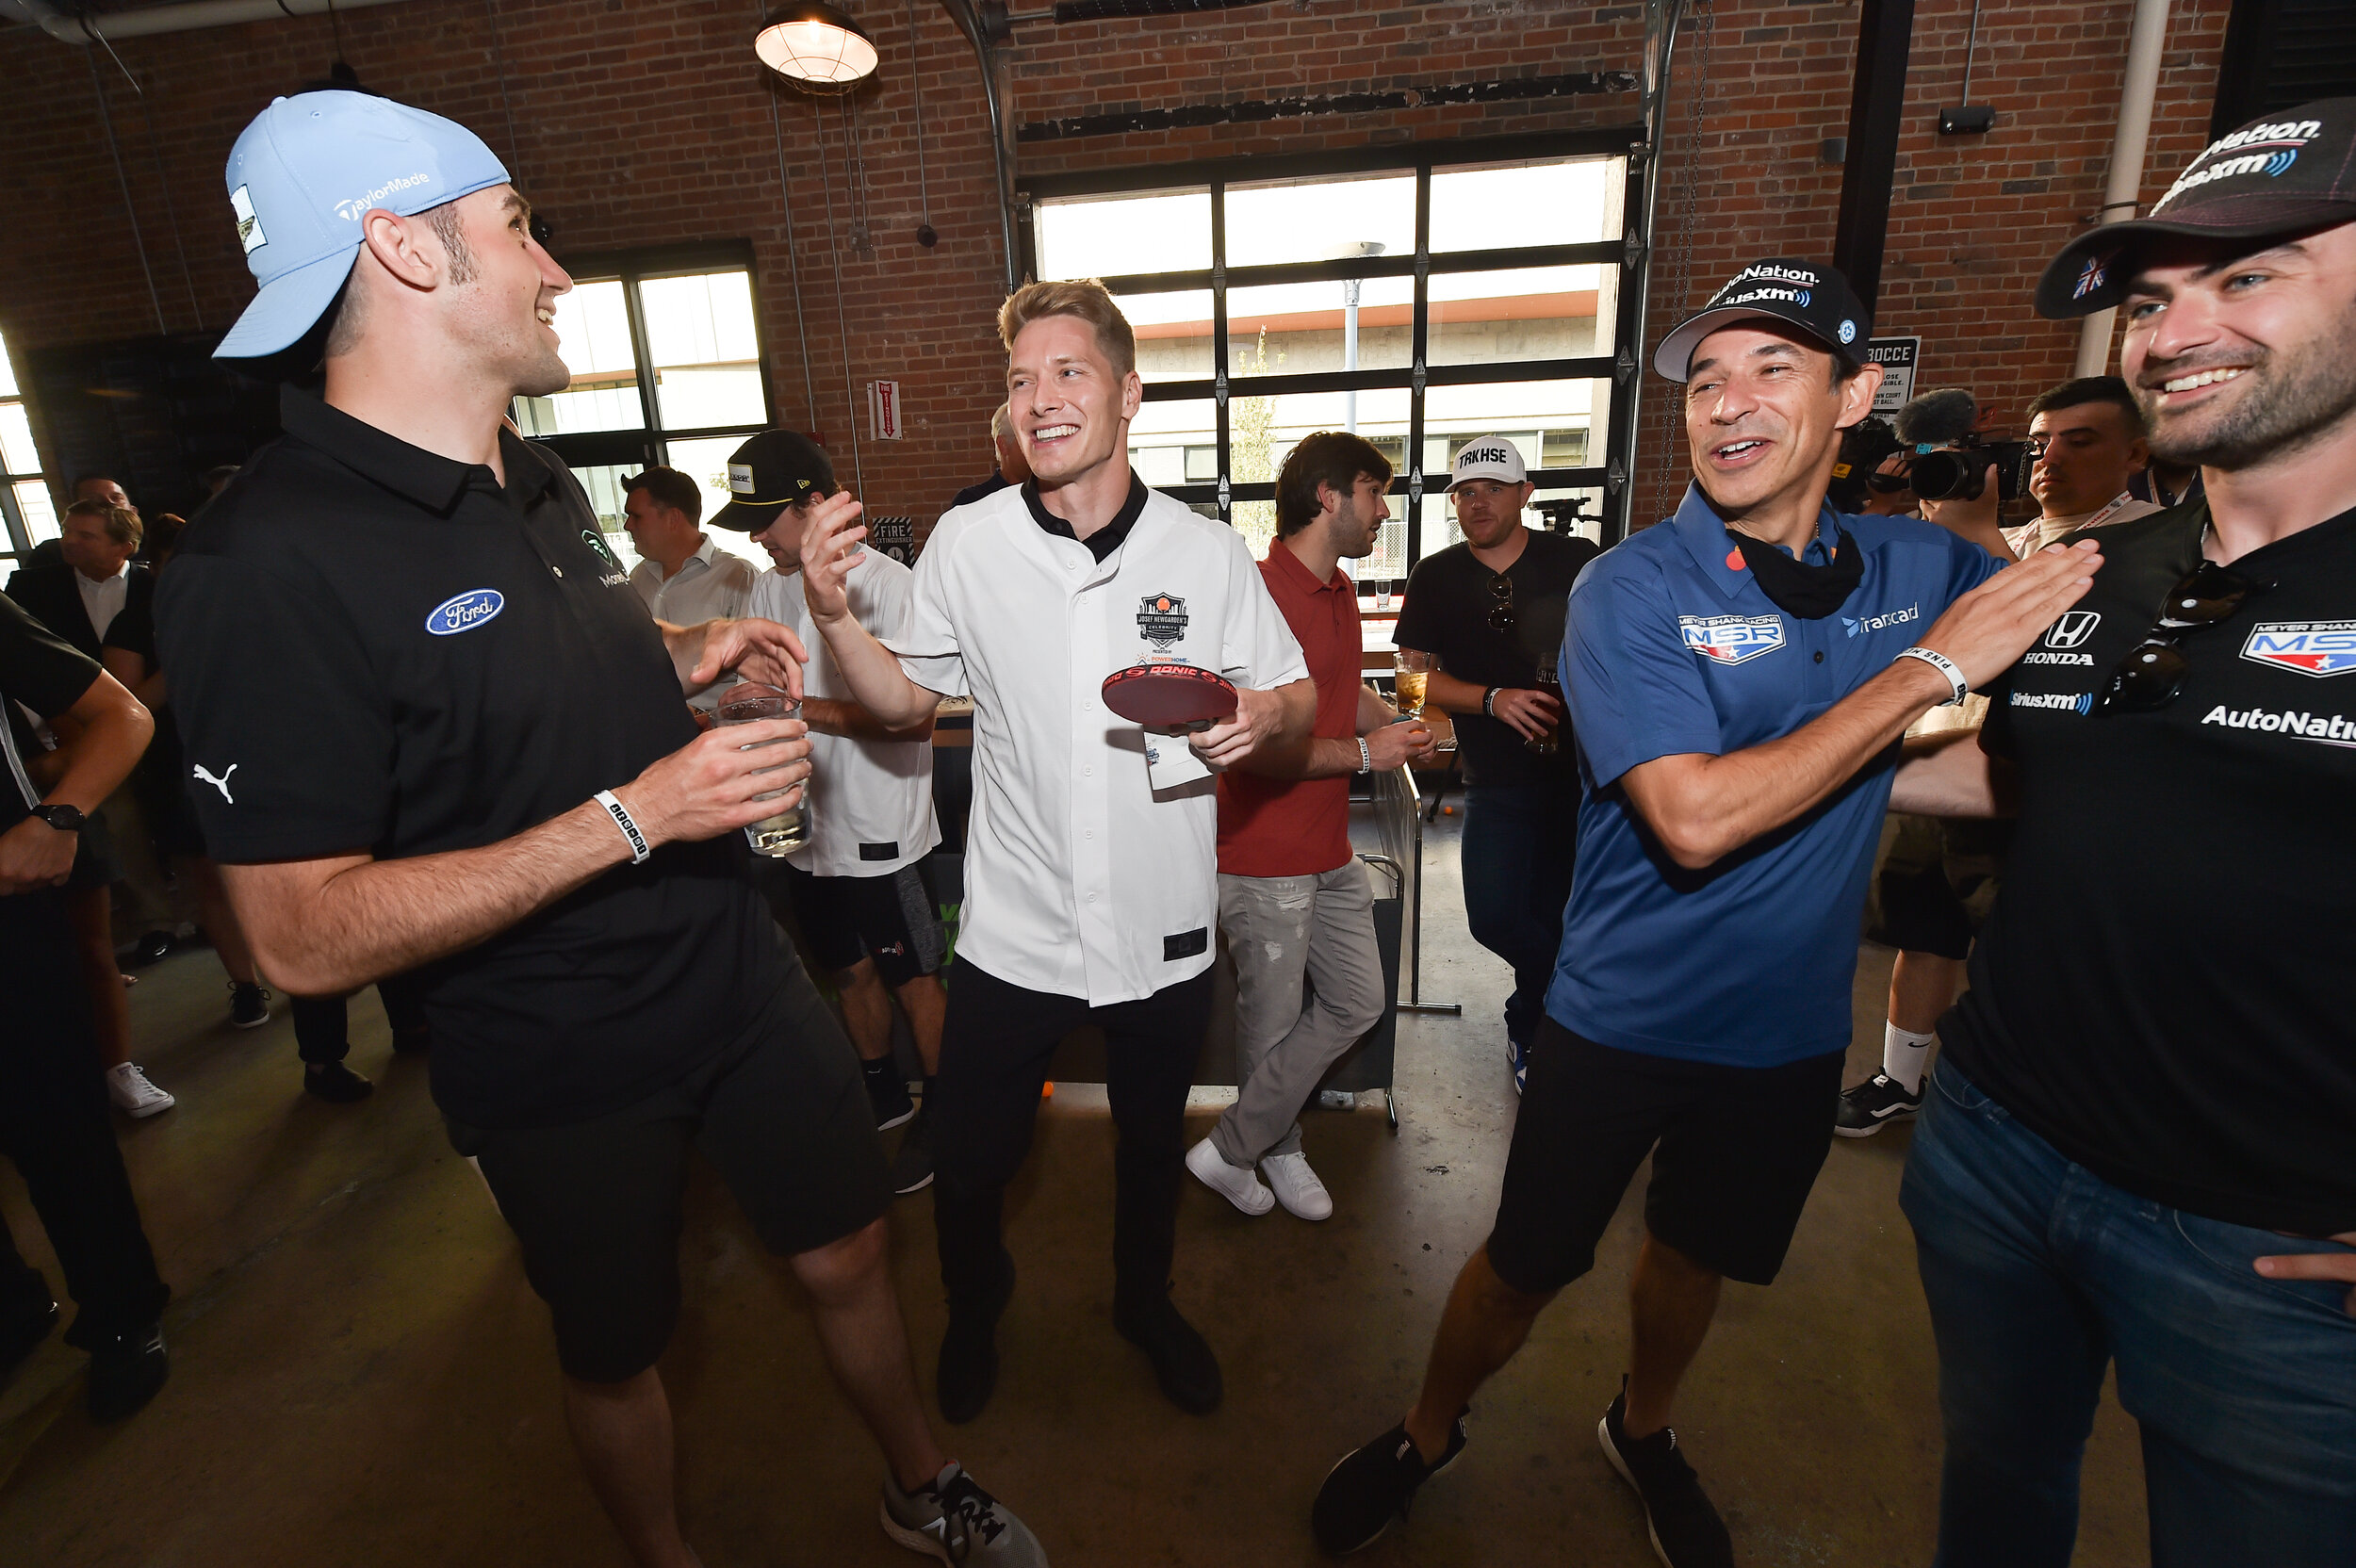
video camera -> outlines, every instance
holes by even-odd
[[[2001,500],[2012,501],[2029,494],[2030,471],[2041,448],[2026,439],[1983,443],[1976,433],[1966,433],[1952,449],[1917,453],[1908,467],[1915,495],[1925,500],[1975,499],[1984,493],[1987,470],[1991,465],[1996,468]]]
[[[1827,499],[1837,512],[1852,514],[1862,512],[1866,503],[1870,479],[1889,456],[1906,449],[1889,421],[1871,416],[1844,433],[1827,491]]]

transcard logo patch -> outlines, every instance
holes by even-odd
[[[1779,615],[1753,616],[1729,615],[1710,617],[1679,616],[1679,628],[1683,645],[1699,655],[1720,664],[1736,665],[1785,646],[1785,627]]]
[[[2356,620],[2265,623],[2254,627],[2240,652],[2244,659],[2319,678],[2356,670]]]

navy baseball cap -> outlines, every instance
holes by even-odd
[[[1846,351],[1861,359],[1861,343],[1871,335],[1871,316],[1839,270],[1812,262],[1773,257],[1744,267],[1698,311],[1665,336],[1655,351],[1654,369],[1668,381],[1686,382],[1693,351],[1711,333],[1743,318],[1772,317],[1791,324],[1827,348]]]
[[[707,521],[716,527],[752,533],[766,528],[785,506],[811,496],[826,497],[837,488],[830,461],[823,449],[806,435],[787,430],[772,429],[750,437],[730,455],[727,467],[730,500]]]
[[[363,240],[362,217],[378,207],[406,218],[511,179],[506,169],[477,136],[452,121],[374,95],[346,90],[320,90],[275,100],[241,132],[225,167],[226,187],[246,257],[261,289],[213,353],[218,358],[257,358],[286,350],[319,321],[344,285]]]
[[[2250,122],[2205,148],[2143,218],[2102,226],[2070,242],[2050,262],[2037,287],[2035,302],[2038,315],[2052,320],[2085,316],[2120,304],[2139,258],[2140,241],[2158,236],[2204,236],[2221,238],[2257,238],[2356,221],[2356,97],[2316,101]]]

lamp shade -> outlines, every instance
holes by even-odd
[[[874,41],[846,14],[818,0],[770,11],[755,40],[756,52],[763,64],[805,88],[824,91],[846,90],[874,74],[879,59]]]

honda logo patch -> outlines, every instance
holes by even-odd
[[[2050,628],[2043,640],[2045,646],[2057,649],[2074,649],[2086,643],[2094,630],[2101,617],[2099,612],[2086,611],[2071,611],[2065,613]]]

